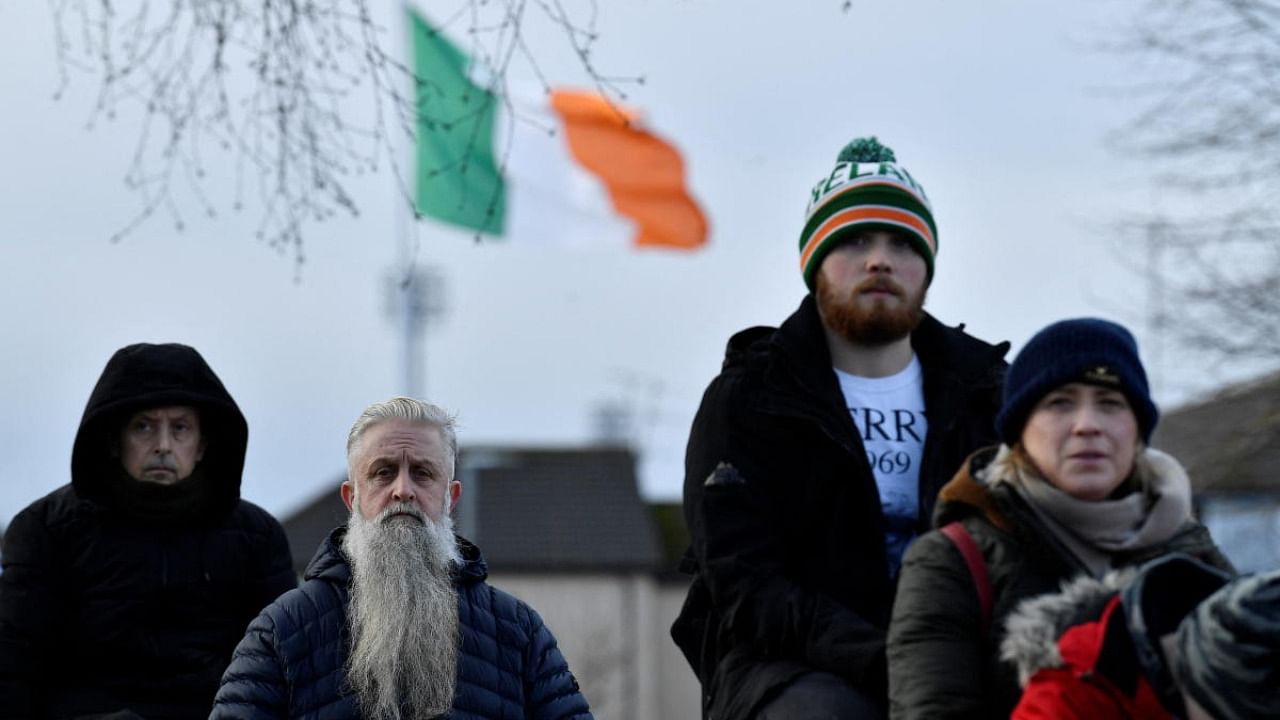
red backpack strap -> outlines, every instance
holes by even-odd
[[[993,601],[993,592],[984,557],[968,530],[961,522],[957,521],[943,526],[940,530],[953,544],[958,549],[968,568],[979,602],[981,617],[981,627],[984,635],[988,632],[991,620]]]

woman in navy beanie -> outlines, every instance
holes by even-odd
[[[976,452],[940,492],[933,519],[935,530],[920,537],[905,554],[888,637],[891,718],[1008,717],[1021,694],[1014,665],[999,655],[1006,617],[1023,600],[1058,591],[1061,584],[1083,574],[1099,579],[1112,570],[1137,565],[1171,552],[1183,552],[1216,567],[1231,570],[1204,527],[1192,518],[1190,479],[1175,458],[1147,446],[1159,417],[1133,335],[1122,326],[1096,317],[1055,322],[1037,333],[1020,352],[1006,374],[1002,406],[995,423],[1002,444]]]

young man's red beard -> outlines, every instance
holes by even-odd
[[[859,284],[846,296],[841,296],[827,284],[823,275],[819,272],[816,283],[815,294],[820,312],[826,326],[851,342],[867,346],[877,346],[891,343],[909,335],[922,320],[926,289],[922,288],[917,298],[908,298],[905,290],[897,283],[887,278],[873,277]],[[859,300],[861,293],[873,288],[887,290],[903,301],[891,309],[881,302],[865,310]]]

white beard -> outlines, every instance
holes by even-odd
[[[353,575],[348,621],[352,644],[346,676],[365,717],[371,720],[414,720],[432,718],[449,711],[453,703],[459,645],[457,597],[449,566],[460,558],[447,508],[438,524],[410,504],[392,504],[371,521],[361,515],[357,496],[343,544]],[[421,523],[402,516],[390,517],[397,513],[409,513],[419,518]]]

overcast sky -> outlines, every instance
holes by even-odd
[[[606,73],[646,77],[628,98],[687,158],[689,182],[713,227],[708,247],[698,253],[565,252],[507,244],[476,245],[469,234],[422,223],[417,262],[438,267],[446,279],[447,314],[428,332],[424,381],[429,399],[460,412],[462,442],[571,446],[592,438],[591,408],[609,399],[635,408],[644,489],[649,497],[678,497],[686,433],[705,384],[717,371],[725,341],[736,329],[783,321],[803,296],[796,246],[809,186],[830,170],[839,147],[854,136],[876,134],[927,190],[934,204],[940,247],[928,310],[990,341],[1011,340],[1016,348],[1048,321],[1090,313],[1133,323],[1141,338],[1145,286],[1120,264],[1103,227],[1110,217],[1152,201],[1139,168],[1116,160],[1103,141],[1132,108],[1104,90],[1126,77],[1127,60],[1097,53],[1089,45],[1111,23],[1105,2],[1029,3],[1023,0],[855,2],[847,13],[837,1],[751,3],[701,0],[639,0],[600,4],[595,61]],[[138,133],[129,116],[87,127],[98,87],[95,76],[74,73],[60,101],[52,22],[45,2],[18,2],[0,7],[0,123],[0,197],[5,228],[0,240],[0,332],[4,345],[0,471],[8,490],[0,500],[0,521],[68,480],[70,449],[85,400],[111,352],[134,341],[180,341],[198,347],[235,397],[251,425],[243,495],[280,515],[336,485],[347,427],[365,405],[402,389],[398,331],[386,313],[384,279],[396,259],[396,199],[386,172],[353,181],[361,215],[307,227],[305,266],[264,246],[253,234],[261,207],[231,208],[232,161],[210,161],[215,219],[187,206],[183,231],[160,215],[114,244],[107,240],[135,214],[138,201],[121,183]],[[543,23],[528,28],[549,81],[581,86],[584,75]],[[1214,381],[1166,362],[1156,371],[1158,396],[1168,404]]]

